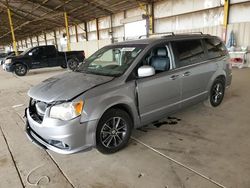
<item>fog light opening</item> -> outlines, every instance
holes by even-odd
[[[48,143],[51,145],[60,149],[69,149],[69,145],[68,145],[61,141],[53,140],[48,140]]]

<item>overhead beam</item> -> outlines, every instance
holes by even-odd
[[[31,21],[27,21],[18,26],[14,28],[14,31],[27,25],[33,22],[45,19],[45,17],[41,17],[36,19],[35,19]],[[7,32],[9,33],[6,33],[1,36],[0,37],[1,38],[2,38],[9,34],[11,32]],[[53,15],[47,15],[51,17],[59,15],[58,13]]]
[[[113,14],[113,12],[112,11],[108,9],[103,7],[104,6],[96,2],[88,1],[90,0],[84,0],[94,7],[98,9],[103,11],[104,12],[108,14]]]
[[[18,8],[11,6],[10,8],[12,11],[14,15],[18,16],[18,18],[26,21],[34,21],[31,19],[27,18],[27,15],[31,15],[33,17],[37,19],[37,18],[41,19],[42,16],[39,15],[39,16],[34,14],[29,11],[28,12]],[[59,26],[63,26],[64,25],[60,23],[62,22],[59,22],[54,19],[53,18],[54,17],[45,17],[44,20],[47,21],[51,23],[52,18],[53,19],[53,24],[55,24]],[[26,15],[23,15],[17,12],[21,12],[25,14]],[[43,16],[45,16],[47,15],[47,13],[44,15]]]
[[[40,5],[40,7],[44,7],[42,8],[47,9],[48,12],[44,14],[41,15],[41,17],[42,17],[52,12],[56,12],[59,13],[59,11],[57,11],[58,9],[62,7],[66,4],[70,3],[72,0],[63,1],[63,3],[59,5],[54,8],[49,7],[44,4],[46,3],[41,3],[43,4],[36,2],[36,3],[30,0],[25,0],[28,2],[32,3],[36,5]],[[82,21],[78,19],[69,14],[68,17],[69,17],[74,20],[78,23],[79,23]]]

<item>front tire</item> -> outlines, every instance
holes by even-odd
[[[214,82],[212,86],[210,91],[209,102],[212,107],[216,107],[220,105],[223,100],[225,91],[225,84],[224,80],[223,80],[219,78],[217,78]]]
[[[62,64],[61,67],[61,68],[66,69],[67,67],[67,65],[66,64]]]
[[[15,65],[14,71],[17,76],[25,76],[27,73],[27,66],[26,66],[22,64],[19,63]]]
[[[104,113],[104,114],[100,120],[97,127],[96,136],[96,146],[99,151],[104,154],[108,154],[116,152],[120,150],[126,146],[127,145],[131,135],[132,127],[132,122],[131,118],[128,113],[120,109],[111,109]]]

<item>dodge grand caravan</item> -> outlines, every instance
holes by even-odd
[[[113,153],[123,148],[127,145],[133,128],[137,128],[168,116],[168,115],[188,106],[207,100],[211,106],[215,107],[221,104],[226,87],[230,85],[232,77],[228,53],[222,41],[217,37],[201,34],[194,34],[176,35],[172,34],[168,36],[116,43],[105,47],[99,50],[87,59],[73,72],[69,72],[47,79],[29,90],[30,103],[25,112],[27,120],[26,133],[30,140],[36,144],[59,153],[66,154],[74,153],[88,148],[95,147],[102,153]]]

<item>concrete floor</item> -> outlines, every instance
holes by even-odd
[[[22,118],[24,110],[28,103],[27,91],[33,85],[49,77],[64,72],[59,68],[31,71],[26,77],[18,77],[0,70],[0,171],[0,188],[31,187],[36,183],[42,187],[51,187],[112,188],[135,188],[139,187],[148,188],[206,188],[221,187],[244,188],[250,188],[250,141],[250,87],[249,83],[250,77],[250,69],[233,69],[233,80],[232,87],[228,90],[222,105],[217,108],[210,108],[200,104],[184,110],[172,116],[182,119],[175,124],[166,124],[172,120],[166,119],[160,127],[150,125],[140,130],[135,130],[128,147],[118,153],[110,155],[103,155],[95,149],[71,155],[62,155],[40,149],[31,143],[24,134],[24,122]]]

